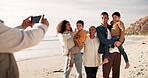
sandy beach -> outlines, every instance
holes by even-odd
[[[130,37],[126,37],[126,38],[132,41],[125,42],[124,46],[125,50],[128,55],[129,59],[131,65],[129,69],[124,69],[125,65],[125,63],[123,58],[122,56],[121,69],[120,78],[148,78],[148,36],[142,37],[144,36],[137,36],[139,37],[132,36],[128,36]],[[65,62],[65,57],[60,54],[55,55],[43,57],[30,59],[22,61],[17,61],[20,73],[20,78],[62,78],[63,74],[63,70]],[[98,70],[97,77],[98,78],[102,78],[102,66],[100,66]],[[74,67],[71,72],[70,78],[76,78],[76,76],[75,67]],[[83,67],[83,78],[87,77],[86,76],[84,69]],[[57,49],[59,49],[58,47]]]

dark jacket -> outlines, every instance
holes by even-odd
[[[100,46],[98,52],[98,53],[103,54],[104,54],[105,50],[105,47],[103,46],[107,45],[111,45],[115,43],[114,42],[116,41],[107,39],[107,34],[108,36],[107,31],[107,29],[102,25],[101,25],[96,28],[97,34],[98,39],[99,37],[100,42]],[[112,26],[108,25],[108,29],[111,30]]]

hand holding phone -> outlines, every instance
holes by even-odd
[[[43,15],[39,15],[41,16],[32,16],[31,18],[31,22],[32,24],[39,23],[44,24],[48,26],[49,26],[49,23],[47,19],[43,17],[45,16]]]
[[[41,24],[45,24],[45,25],[49,26],[49,23],[47,19],[43,17],[45,16],[43,15],[41,19]]]
[[[31,28],[34,24],[30,22],[32,21],[28,20],[33,16],[29,16],[29,17],[23,20],[22,25],[21,25],[23,29],[26,29],[29,25]]]

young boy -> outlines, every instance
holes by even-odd
[[[116,41],[120,41],[118,42],[122,43],[118,48],[119,51],[123,56],[126,63],[125,69],[129,68],[130,65],[129,62],[127,55],[124,50],[123,46],[122,45],[124,41],[124,37],[125,31],[124,23],[120,20],[121,16],[120,18],[120,13],[119,12],[115,12],[112,14],[113,20],[111,21],[112,27],[111,32],[112,38],[111,39]],[[106,64],[107,62],[106,63],[105,60],[108,61],[106,57],[104,61]],[[114,45],[110,46],[113,48],[114,48]],[[106,52],[104,53],[108,53],[110,52]]]
[[[84,44],[84,42],[86,39],[86,32],[83,30],[84,26],[84,22],[82,20],[78,20],[76,24],[77,24],[77,29],[78,31],[74,37],[74,40],[75,46],[69,50],[69,56],[70,60],[69,65],[68,71],[69,70],[73,67],[74,59],[74,54],[80,52],[82,50],[83,46],[82,44]]]

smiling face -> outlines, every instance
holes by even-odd
[[[71,30],[71,26],[70,23],[67,23],[66,26],[66,31],[70,31]]]
[[[103,14],[105,15],[101,15],[102,22],[103,24],[107,24],[109,19],[107,15]]]
[[[95,36],[96,30],[97,29],[93,26],[92,25],[89,29],[89,34]]]
[[[81,23],[77,23],[77,27],[78,31],[82,30],[84,27]]]

